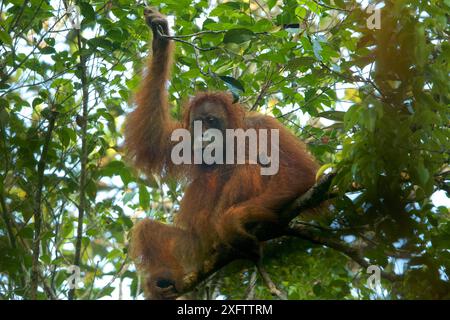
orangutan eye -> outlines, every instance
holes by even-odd
[[[213,125],[217,123],[217,119],[214,117],[210,116],[206,118],[206,122],[210,125]]]

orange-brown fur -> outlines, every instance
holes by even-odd
[[[250,222],[267,221],[277,222],[277,212],[285,205],[309,189],[314,183],[317,166],[314,160],[307,151],[305,145],[274,118],[256,113],[246,112],[242,106],[233,103],[229,94],[223,93],[198,93],[187,106],[183,122],[176,122],[170,118],[165,86],[169,77],[174,43],[159,38],[155,35],[153,41],[153,56],[148,62],[148,69],[136,97],[137,108],[128,116],[125,133],[127,150],[133,159],[136,166],[147,174],[185,176],[189,182],[173,226],[168,225],[149,219],[137,223],[133,230],[131,242],[131,254],[139,267],[147,276],[145,290],[148,298],[173,298],[183,290],[183,277],[192,272],[202,268],[202,264],[214,248],[219,244],[225,244],[232,248],[244,251],[252,246],[255,239],[246,232],[245,225]],[[280,164],[278,174],[271,176],[261,176],[259,164],[231,165],[218,165],[211,170],[205,170],[195,165],[174,166],[170,159],[171,149],[174,143],[170,141],[170,133],[176,128],[189,128],[189,113],[205,101],[214,102],[218,108],[225,108],[228,128],[279,129],[280,135]],[[148,23],[164,19],[158,12],[146,12]],[[157,280],[169,280],[174,285],[166,289],[159,287]]]

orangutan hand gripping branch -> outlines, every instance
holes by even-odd
[[[257,260],[259,252],[259,240],[249,232],[249,226],[260,222],[278,224],[278,216],[282,209],[294,199],[305,192],[314,184],[317,165],[302,142],[272,117],[253,112],[248,112],[238,104],[234,104],[229,94],[222,92],[203,92],[195,95],[184,110],[185,116],[181,123],[170,118],[166,86],[171,67],[174,43],[163,35],[169,35],[167,19],[154,9],[146,8],[145,13],[146,22],[153,32],[152,55],[148,62],[148,67],[136,97],[137,108],[128,116],[125,135],[127,149],[136,167],[149,175],[153,174],[185,178],[189,181],[173,226],[149,219],[138,222],[133,229],[130,252],[138,267],[146,275],[145,286],[146,297],[154,299],[174,299],[183,292],[186,282],[206,266],[209,257],[217,253],[218,248],[233,251],[239,257]],[[264,165],[260,162],[251,161],[235,164],[211,163],[175,164],[171,157],[175,142],[170,138],[175,129],[186,129],[192,132],[196,121],[201,123],[204,130],[214,129],[224,134],[230,129],[257,129],[278,130],[279,146],[271,152],[278,152],[278,172],[273,175],[262,175],[260,170]],[[227,158],[237,158],[240,152],[236,151],[227,154]]]

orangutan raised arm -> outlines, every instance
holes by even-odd
[[[179,125],[170,118],[166,86],[172,64],[173,46],[173,42],[168,39],[160,35],[169,35],[168,24],[166,18],[154,9],[146,8],[144,12],[146,22],[153,31],[152,54],[149,58],[144,78],[136,95],[135,99],[137,107],[128,117],[125,130],[125,139],[128,152],[137,167],[148,173],[154,173],[158,174],[170,164],[170,133]]]

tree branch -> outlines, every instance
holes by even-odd
[[[39,267],[40,241],[42,221],[42,213],[41,209],[42,193],[44,182],[44,173],[48,150],[56,118],[56,113],[53,109],[49,116],[48,122],[49,121],[47,130],[45,134],[45,138],[41,155],[37,168],[37,185],[34,202],[34,227],[33,250],[32,263],[31,286],[31,299],[35,300],[37,297],[37,290],[39,279],[39,274],[40,272]]]
[[[331,236],[323,236],[318,230],[314,230],[307,226],[300,224],[295,223],[286,229],[286,235],[295,236],[307,240],[313,243],[323,245],[336,250],[343,253],[356,262],[362,267],[367,268],[372,264],[364,259],[360,252],[357,248],[352,247],[348,245],[342,241]],[[395,274],[387,273],[381,270],[381,276],[391,281],[396,281],[402,278]]]
[[[260,241],[264,241],[276,238],[285,235],[286,231],[286,227],[281,227],[287,225],[289,221],[300,214],[300,212],[318,205],[322,202],[330,198],[329,190],[334,174],[330,174],[321,178],[311,189],[294,201],[283,212],[280,217],[282,222],[278,228],[270,223],[261,223],[254,227],[250,232],[257,237]],[[237,258],[236,253],[230,250],[223,245],[219,245],[219,247],[214,248],[209,257],[203,264],[203,268],[187,275],[184,280],[184,292],[190,291],[202,281],[206,279],[212,274]]]
[[[319,6],[323,7],[330,10],[342,11],[345,12],[352,12],[352,10],[342,8],[334,7],[328,5],[324,3],[320,2],[317,0],[311,0]]]
[[[7,233],[10,244],[12,248],[15,248],[16,246],[15,236],[13,232],[10,215],[7,208],[5,199],[3,191],[3,185],[0,185],[0,207],[2,211],[2,218],[3,218]]]
[[[265,269],[261,261],[257,263],[257,269],[261,275],[265,283],[270,291],[272,295],[276,296],[281,300],[287,300],[287,294],[278,289],[274,282],[271,279],[269,275]]]
[[[255,296],[255,290],[257,278],[257,270],[255,266],[255,270],[251,273],[250,281],[249,279],[249,285],[245,296],[246,296],[245,300],[253,300]]]
[[[80,73],[80,77],[82,88],[82,113],[81,130],[80,134],[81,138],[81,167],[80,171],[79,194],[78,219],[77,224],[77,235],[75,248],[74,265],[76,266],[80,266],[81,256],[81,251],[83,232],[83,227],[84,215],[87,210],[86,191],[87,163],[88,159],[87,146],[87,134],[88,112],[89,90],[89,85],[87,78],[86,56],[83,52],[80,29],[77,29],[77,38],[78,48],[80,55],[80,61],[79,65]],[[69,292],[68,299],[71,300],[75,298],[75,288],[72,288]]]
[[[248,231],[254,235],[261,241],[265,241],[277,238],[283,236],[293,236],[302,238],[316,244],[323,245],[343,253],[363,267],[367,268],[371,264],[362,255],[359,250],[348,245],[331,232],[310,225],[298,223],[290,223],[292,219],[298,216],[301,212],[318,206],[323,202],[335,196],[334,192],[329,190],[335,173],[324,176],[309,190],[286,207],[280,215],[281,222],[278,226],[268,223],[263,222],[258,224],[253,228]],[[201,269],[187,275],[184,279],[184,288],[180,295],[190,291],[196,287],[199,283],[205,280],[212,274],[239,257],[236,253],[223,245],[219,245],[210,252],[209,258],[203,264]],[[259,262],[257,268],[267,286],[272,293],[282,299],[286,297],[278,290]],[[402,278],[400,276],[382,271],[381,275],[385,278],[391,281],[396,281]]]

